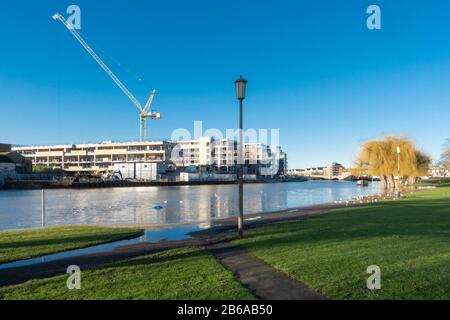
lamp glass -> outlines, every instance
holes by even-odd
[[[237,100],[241,100],[245,99],[246,91],[246,85],[248,81],[246,80],[241,76],[238,80],[235,81],[236,89]]]

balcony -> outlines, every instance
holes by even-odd
[[[88,153],[84,150],[72,150],[70,151],[65,153],[66,158],[68,156],[86,156],[87,154]]]

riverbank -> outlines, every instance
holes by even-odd
[[[112,242],[105,251],[88,250],[92,253],[79,256],[78,250],[73,251],[74,255],[71,255],[72,251],[68,251],[55,260],[49,257],[41,260],[37,259],[32,259],[33,261],[24,260],[12,269],[5,269],[0,271],[3,281],[0,281],[0,285],[20,283],[35,278],[45,278],[57,274],[64,273],[66,266],[74,264],[78,265],[84,269],[124,260],[139,256],[180,248],[202,246],[235,238],[236,217],[230,217],[223,219],[219,219],[215,222],[213,227],[205,230],[190,233],[192,239],[185,235],[184,240],[170,241],[161,241],[157,243],[141,242],[120,247],[116,247]],[[245,225],[246,229],[250,229],[287,220],[292,221],[301,220],[311,216],[323,214],[331,210],[341,208],[348,207],[347,203],[326,204],[295,208],[284,210],[248,215],[245,218]],[[38,233],[44,237],[48,237],[46,229],[35,229],[27,231]],[[114,227],[122,229],[127,227],[136,228],[136,226],[130,226],[123,225]],[[53,239],[53,242],[59,244],[58,239]],[[144,229],[150,226],[138,226]],[[93,228],[102,228],[100,225]],[[172,230],[167,225],[168,231]],[[175,237],[179,239],[183,239],[183,237]],[[59,251],[55,249],[50,252]],[[160,229],[165,228],[160,225]],[[49,228],[55,230],[59,228]],[[36,248],[34,248],[33,252],[36,252]],[[109,248],[111,245],[113,249]]]
[[[0,278],[5,279],[27,275],[28,279],[39,278],[39,272],[46,272],[45,279],[28,282],[15,286],[0,289],[0,297],[8,299],[102,299],[115,298],[124,299],[193,298],[206,299],[243,298],[250,293],[241,291],[238,278],[229,278],[230,272],[220,266],[221,260],[211,260],[211,255],[202,249],[206,244],[228,242],[261,259],[271,267],[280,270],[323,296],[338,299],[450,299],[450,255],[448,251],[450,223],[450,187],[417,192],[395,201],[386,200],[375,203],[370,199],[364,199],[365,203],[350,206],[342,203],[262,214],[260,219],[247,218],[244,240],[237,239],[234,225],[224,223],[217,228],[193,234],[194,238],[182,241],[134,245],[117,250],[108,256],[98,255],[61,261],[57,270],[57,262],[13,270],[0,270]],[[83,271],[84,290],[66,290],[65,285],[66,276],[51,277],[52,265],[56,275],[64,273],[64,267],[69,264],[79,264]],[[381,290],[369,291],[366,286],[366,268],[377,264],[381,269]],[[211,277],[225,281],[224,292],[215,290],[209,284]],[[198,248],[188,252],[175,249],[184,247]],[[208,264],[212,273],[204,272],[204,263]],[[123,260],[100,268],[96,267],[104,264]],[[175,277],[176,274],[189,276]],[[134,256],[144,256],[130,260]]]
[[[6,243],[0,253],[0,263],[15,261],[11,267],[27,266],[39,263],[43,261],[51,261],[93,253],[106,253],[122,247],[136,247],[160,244],[160,248],[164,249],[165,243],[177,243],[182,247],[191,246],[193,239],[201,239],[205,236],[215,235],[232,231],[236,225],[236,217],[229,217],[209,221],[209,226],[205,223],[200,222],[195,225],[190,224],[150,225],[146,224],[134,225],[121,224],[108,226],[102,225],[70,226],[50,227],[0,232],[0,241]],[[244,217],[246,228],[252,228],[280,221],[302,219],[313,215],[322,214],[330,210],[347,207],[349,203],[330,203],[269,212],[249,214]],[[369,196],[364,201],[369,202]],[[199,243],[194,241],[195,246]],[[2,270],[4,265],[0,265]]]
[[[186,186],[213,185],[232,185],[237,184],[237,181],[221,180],[182,181],[148,181],[126,180],[115,181],[101,180],[95,180],[83,182],[61,179],[55,180],[5,180],[4,184],[0,190],[25,190],[48,189],[90,189],[107,188],[140,187],[157,186],[155,187]],[[270,179],[265,179],[245,180],[244,184],[274,183],[293,182],[303,182],[309,180],[305,178],[272,178]]]

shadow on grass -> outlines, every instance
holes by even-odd
[[[124,239],[138,237],[142,234],[138,232],[134,233],[129,233],[117,234],[113,235],[109,234],[99,235],[92,235],[78,236],[64,237],[56,236],[53,238],[46,239],[26,240],[20,240],[0,243],[0,249],[16,249],[24,247],[28,248],[33,247],[59,245],[82,243],[102,242],[106,242],[113,241],[120,239]]]
[[[183,250],[184,251],[175,253],[173,252],[166,253],[154,254],[147,256],[136,258],[129,260],[99,267],[98,270],[107,269],[112,267],[117,268],[123,268],[150,265],[157,263],[163,263],[172,262],[180,260],[185,262],[187,258],[188,259],[193,259],[206,257],[210,257],[210,254],[203,249],[199,248],[195,248],[191,247]]]

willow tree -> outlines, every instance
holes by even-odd
[[[372,140],[365,142],[362,146],[358,157],[355,163],[358,171],[371,176],[380,176],[381,181],[383,188],[394,188],[396,181],[394,177],[398,176],[397,181],[399,185],[406,182],[413,183],[417,177],[426,173],[430,162],[430,158],[422,152],[416,149],[412,141],[402,137],[393,137],[389,136],[381,140]],[[400,154],[397,153],[398,147],[400,150]]]

